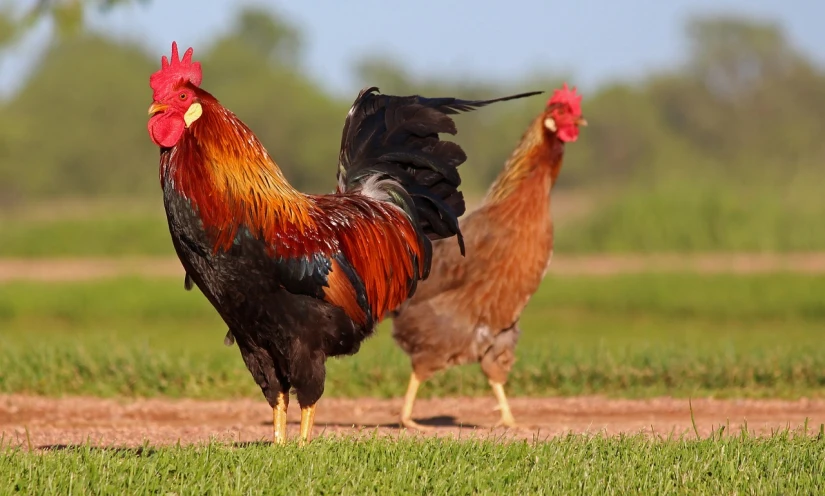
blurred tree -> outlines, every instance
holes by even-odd
[[[825,100],[811,82],[823,82],[823,76],[790,45],[777,25],[734,18],[694,18],[686,25],[692,51],[684,71],[650,79],[647,88],[656,106],[661,109],[662,120],[673,136],[678,136],[694,150],[718,168],[746,181],[783,180],[790,178],[799,170],[812,167],[815,163],[793,158],[815,157],[815,150],[822,149],[819,138],[825,130],[821,116]]]
[[[43,61],[26,86],[7,105],[0,118],[0,178],[7,178],[0,191],[6,198],[57,196],[144,196],[157,194],[156,175],[147,172],[157,162],[156,151],[145,134],[146,110],[149,100],[148,77],[157,65],[135,46],[117,43],[98,36],[85,34],[53,41]],[[198,56],[204,62],[205,86],[251,126],[298,187],[316,191],[329,191],[334,185],[340,131],[347,107],[324,93],[293,66],[299,62],[300,39],[294,28],[258,10],[242,10],[233,31],[215,43],[212,50]]]
[[[587,100],[586,115],[590,124],[580,137],[581,143],[576,145],[576,149],[582,148],[587,157],[578,167],[567,167],[564,174],[576,176],[577,183],[586,184],[594,182],[593,175],[600,176],[602,181],[620,181],[643,180],[645,175],[651,175],[659,158],[658,153],[666,140],[670,138],[661,121],[659,110],[644,89],[627,85],[616,85],[606,88]]]
[[[0,48],[7,46],[15,39],[17,34],[16,23],[12,13],[5,9],[0,9]]]
[[[788,44],[783,33],[777,24],[757,22],[735,17],[695,17],[687,23],[686,30],[691,46],[691,56],[690,67],[693,72],[717,98],[735,99],[744,97],[758,86],[762,81],[774,79],[788,73],[799,60],[798,56]]]
[[[274,16],[268,11],[261,8],[250,7],[243,9],[240,13],[233,32],[257,54],[261,59],[294,68],[299,64],[302,54],[302,41],[301,36],[297,29],[283,20]]]
[[[583,110],[591,126],[568,148],[560,188],[575,188],[599,199],[597,215],[581,226],[579,234],[561,233],[559,238],[589,249],[713,249],[721,246],[766,249],[819,246],[808,224],[825,214],[825,168],[825,73],[791,45],[777,25],[738,18],[694,18],[685,26],[690,48],[684,65],[631,83],[613,84],[584,94]],[[157,67],[159,54],[147,55],[134,46],[69,28],[54,40],[36,73],[15,96],[0,102],[0,203],[67,196],[153,197],[157,195],[157,151],[146,136],[147,78]],[[252,127],[295,186],[307,191],[326,192],[333,189],[341,127],[354,94],[341,99],[324,91],[302,71],[303,44],[299,29],[265,10],[250,7],[240,10],[231,30],[197,57],[204,63],[204,86]],[[466,194],[471,200],[483,194],[527,126],[543,106],[550,94],[457,117],[460,142],[470,158],[461,171]],[[359,86],[379,86],[384,93],[442,95],[478,98],[537,89],[552,91],[562,79],[544,75],[502,83],[470,77],[413,74],[400,60],[384,54],[361,58],[354,67]],[[70,26],[78,2],[43,2],[44,14]],[[0,43],[12,41],[15,16],[0,9]],[[116,6],[118,2],[88,1],[92,9]]]
[[[96,8],[104,11],[120,5],[131,3],[147,3],[151,0],[36,0],[28,9],[21,13],[13,25],[15,29],[9,31],[10,35],[6,39],[0,38],[0,46],[11,41],[44,19],[49,18],[54,20],[56,34],[60,37],[74,36],[83,33],[84,8]]]
[[[156,152],[146,145],[145,112],[148,102],[147,76],[154,68],[144,53],[134,46],[118,44],[96,36],[84,35],[52,45],[39,68],[21,92],[7,105],[0,126],[6,136],[11,136],[7,159],[0,162],[0,173],[15,174],[10,186],[20,195],[128,195],[145,194],[157,183],[154,174],[147,174],[147,165],[156,161]]]
[[[354,72],[359,81],[363,82],[362,86],[373,85],[384,88],[384,91],[394,92],[398,94],[410,94],[421,90],[415,88],[415,83],[410,75],[391,56],[380,54],[376,54],[368,57],[363,57],[354,64]]]
[[[300,60],[301,42],[297,29],[264,10],[250,8],[240,11],[234,30],[215,43],[210,53],[203,55],[205,86],[254,130],[293,184],[300,188],[315,192],[330,191],[334,188],[341,129],[348,106],[345,102],[338,102],[302,73],[297,66]]]
[[[604,90],[587,101],[585,109],[594,109],[588,117],[593,126],[582,136],[601,176],[611,178],[611,190],[594,216],[566,241],[580,249],[649,251],[738,249],[756,250],[825,249],[825,237],[811,234],[817,218],[825,214],[825,198],[818,191],[825,190],[825,146],[821,137],[825,131],[825,75],[789,44],[776,24],[738,18],[692,18],[686,28],[691,48],[684,68],[652,76],[632,90]],[[604,172],[613,170],[623,173],[612,177]]]

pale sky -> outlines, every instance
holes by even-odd
[[[461,0],[417,0],[400,2],[389,0],[314,0],[234,2],[230,0],[151,0],[148,5],[134,5],[91,17],[94,28],[137,41],[158,58],[169,51],[172,40],[195,47],[196,56],[229,27],[240,4],[265,5],[297,24],[305,35],[306,67],[313,78],[335,93],[347,95],[368,82],[353,80],[352,62],[366,53],[380,53],[393,56],[412,72],[446,77],[515,79],[531,73],[563,73],[581,87],[590,88],[614,79],[632,79],[655,69],[680,63],[684,56],[683,21],[692,13],[738,13],[761,19],[772,19],[781,22],[792,42],[825,65],[825,2],[814,0],[522,0],[495,1]],[[51,26],[41,25],[25,42],[0,58],[0,94],[7,94],[20,84],[43,49]],[[0,0],[18,7],[31,0]]]

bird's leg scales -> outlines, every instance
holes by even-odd
[[[491,381],[489,381],[498,402],[498,408],[501,412],[501,418],[495,426],[517,427],[517,425],[510,409],[506,395],[503,388],[503,384]]]
[[[408,388],[405,397],[400,421],[402,425],[408,428],[423,431],[429,431],[433,430],[432,427],[420,425],[412,419],[412,411],[419,387],[421,382],[414,371],[410,377]]]
[[[316,405],[315,404],[301,408],[300,440],[300,445],[303,446],[307,444],[310,440],[314,423],[314,418]]]
[[[286,440],[287,412],[289,400],[288,393],[280,392],[278,394],[276,405],[273,409],[273,423],[274,427],[273,442],[275,444],[285,444]]]

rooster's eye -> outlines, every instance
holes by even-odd
[[[187,97],[186,93],[181,93],[179,96],[181,100],[185,100]]]

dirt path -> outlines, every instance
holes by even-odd
[[[182,278],[184,273],[180,263],[176,258],[126,258],[122,259],[110,258],[39,259],[14,259],[10,258],[0,259],[0,282],[23,280],[52,282],[65,281],[78,281],[127,276],[161,277],[178,275]]]
[[[141,400],[111,400],[91,398],[54,399],[16,395],[0,396],[0,435],[6,444],[37,448],[91,443],[109,446],[137,446],[146,441],[154,445],[202,442],[214,438],[227,442],[247,442],[271,439],[271,411],[263,400],[211,401],[149,399]],[[495,429],[495,436],[530,439],[568,433],[651,433],[695,436],[691,423],[689,403],[686,399],[615,400],[597,397],[535,399],[514,397],[511,408],[522,427],[509,430]],[[728,425],[733,433],[738,433],[744,422],[753,434],[765,434],[777,429],[802,427],[807,417],[810,432],[815,433],[825,421],[825,400],[780,401],[776,400],[721,400],[693,399],[693,409],[700,435],[705,436],[720,425]],[[399,429],[396,416],[401,406],[400,400],[363,399],[322,399],[317,410],[315,435],[373,433],[396,435],[407,432]],[[492,398],[447,398],[418,401],[415,418],[434,429],[426,435],[487,436],[498,417]],[[293,407],[289,413],[291,438],[297,436],[299,410]]]
[[[733,254],[670,255],[582,255],[578,256],[558,254],[554,256],[550,270],[551,275],[611,275],[625,273],[656,272],[747,273],[792,272],[818,274],[825,274],[825,253],[773,254]],[[74,259],[0,259],[0,283],[14,280],[57,281],[85,280],[126,276],[158,277],[163,276],[184,276],[179,261],[173,258],[78,258]]]

